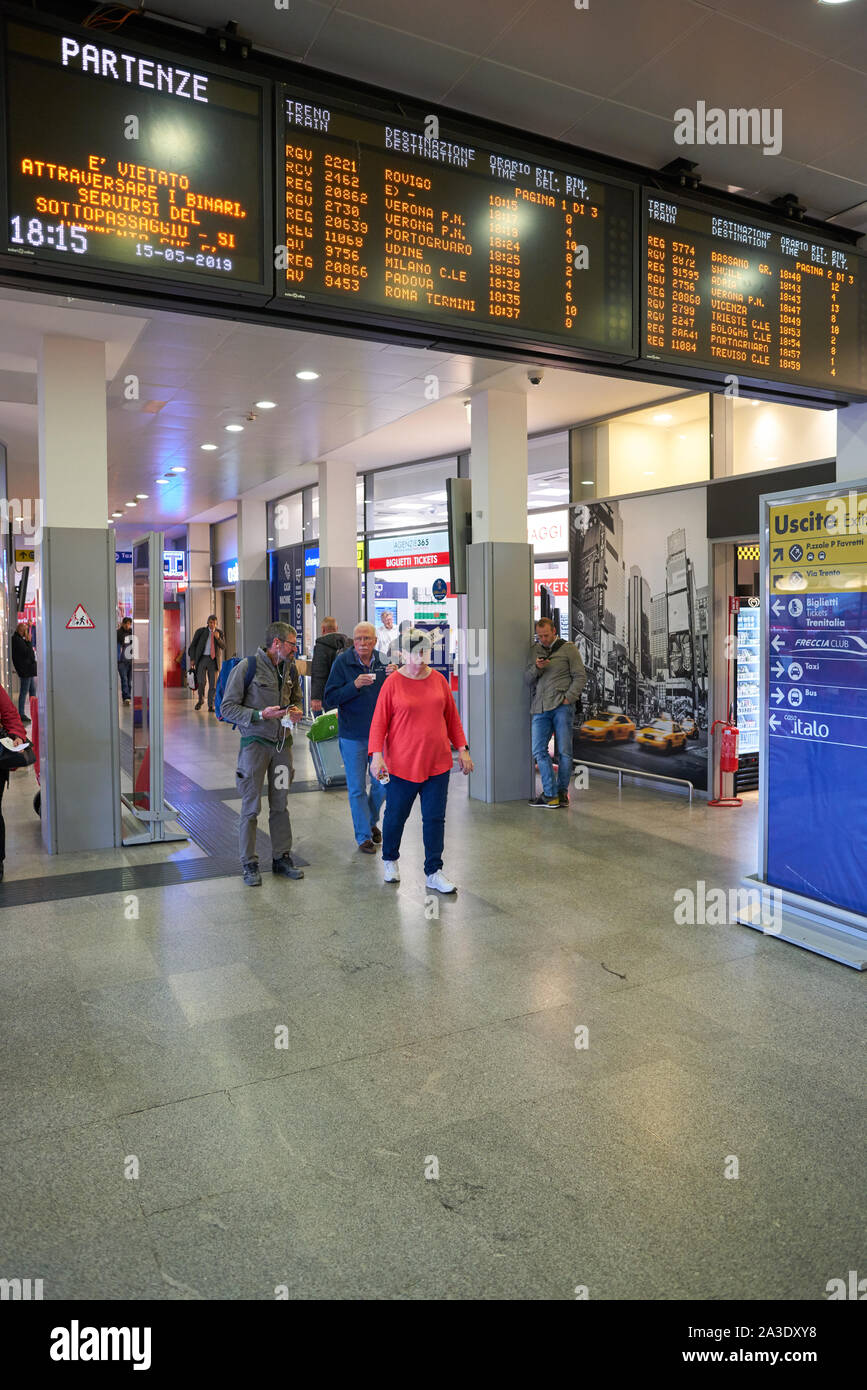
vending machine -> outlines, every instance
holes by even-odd
[[[760,599],[756,597],[740,597],[737,619],[736,678],[734,720],[739,730],[738,751],[739,765],[735,780],[735,793],[757,789],[759,784],[760,654]]]

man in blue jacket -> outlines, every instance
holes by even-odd
[[[326,710],[337,708],[339,744],[346,772],[350,806],[357,845],[361,852],[374,855],[383,835],[377,826],[387,789],[371,777],[368,787],[368,739],[375,706],[388,670],[376,651],[376,631],[372,624],[361,622],[353,629],[353,647],[339,654],[333,664],[323,693],[323,705]]]

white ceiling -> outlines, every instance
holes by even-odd
[[[272,498],[316,480],[316,461],[326,456],[350,457],[361,471],[414,459],[446,455],[470,447],[469,421],[462,402],[487,385],[528,393],[528,428],[537,433],[673,394],[670,389],[567,371],[547,370],[539,387],[529,386],[525,369],[484,359],[155,311],[130,313],[77,300],[10,291],[0,294],[0,437],[8,446],[9,496],[35,496],[38,490],[38,425],[36,375],[39,338],[44,332],[107,341],[109,511],[121,510],[138,525],[168,526],[196,519],[215,521],[228,514],[239,495]],[[317,382],[299,382],[294,373],[309,368],[320,372]],[[162,487],[155,481],[177,465],[186,470]],[[138,400],[124,398],[130,376],[138,379]],[[259,399],[274,400],[277,409],[257,412],[253,409]],[[425,400],[433,376],[441,399]],[[124,505],[139,493],[149,495],[133,509]],[[224,426],[242,422],[244,432],[230,435]],[[207,441],[219,446],[213,453],[200,450]]]
[[[698,160],[705,183],[719,187],[734,186],[764,201],[794,191],[814,216],[842,215],[843,224],[867,229],[867,0],[829,5],[812,0],[592,0],[581,10],[570,0],[335,0],[292,0],[284,10],[270,0],[159,0],[153,11],[202,26],[218,26],[233,18],[256,45],[322,69],[657,169],[679,155]],[[674,111],[702,100],[709,106],[781,108],[783,137],[781,153],[771,158],[751,147],[703,146],[694,151],[674,144]]]

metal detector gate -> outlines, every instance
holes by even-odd
[[[167,823],[176,820],[178,811],[164,800],[163,645],[162,617],[163,613],[164,569],[163,557],[164,532],[152,532],[133,543],[133,616],[132,679],[133,715],[132,790],[122,795],[123,803],[146,828],[140,834],[124,837],[123,845],[182,840],[189,838],[181,832],[168,829]]]

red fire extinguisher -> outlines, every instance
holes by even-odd
[[[711,728],[711,740],[717,727],[721,727],[719,768],[720,774],[720,781],[719,796],[710,800],[708,804],[712,806],[739,806],[743,803],[739,797],[722,797],[722,773],[736,773],[738,769],[737,743],[739,734],[739,730],[736,725],[723,720],[715,720]]]

